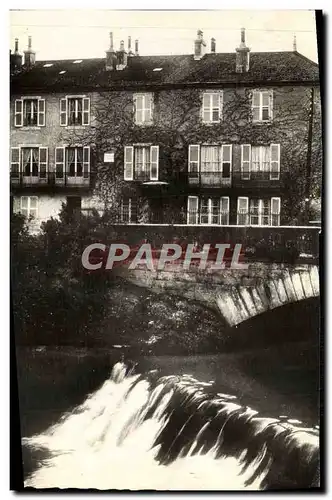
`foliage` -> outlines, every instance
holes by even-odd
[[[12,249],[11,247],[12,273],[11,278],[15,335],[18,344],[63,344],[84,345],[86,333],[98,320],[103,315],[107,293],[112,277],[109,273],[88,273],[81,264],[81,256],[84,249],[90,243],[102,240],[107,215],[100,217],[97,212],[89,216],[78,214],[71,216],[64,206],[58,220],[52,218],[43,224],[41,233],[37,235],[28,234],[26,220],[21,215],[13,214],[11,223]]]
[[[164,193],[155,187],[147,193],[147,189],[134,182],[129,183],[123,180],[124,146],[135,144],[159,144],[159,175],[168,181],[168,187],[163,199],[164,223],[185,222],[186,205],[183,197],[188,194],[186,176],[188,161],[188,144],[216,144],[214,143],[264,145],[274,143],[281,143],[281,188],[283,224],[303,224],[307,154],[308,146],[308,131],[311,89],[299,86],[274,88],[274,115],[271,123],[253,124],[251,118],[251,90],[239,87],[234,89],[224,89],[223,116],[220,123],[204,124],[201,119],[201,91],[197,89],[160,90],[154,92],[154,121],[149,125],[139,126],[134,123],[133,92],[96,92],[92,101],[92,123],[88,129],[68,132],[64,132],[63,142],[68,143],[80,143],[93,146],[93,161],[97,176],[96,192],[106,208],[111,206],[115,208],[119,207],[122,195],[141,199],[138,222],[159,222],[149,220],[149,212]],[[320,199],[322,160],[321,133],[321,113],[319,101],[319,93],[316,89],[315,96],[311,165],[311,186],[310,199],[315,200]],[[104,164],[103,153],[113,150],[115,161],[111,164]],[[233,170],[240,161],[238,156],[234,161]]]

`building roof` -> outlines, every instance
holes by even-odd
[[[236,53],[213,53],[207,54],[200,60],[194,60],[193,55],[137,56],[128,58],[128,66],[122,70],[105,71],[105,58],[84,59],[75,63],[73,59],[67,60],[37,61],[32,68],[24,68],[11,76],[11,89],[13,93],[24,90],[53,91],[62,91],[73,88],[90,90],[95,89],[112,89],[177,86],[176,87],[223,84],[228,85],[248,85],[257,84],[262,85],[299,83],[304,84],[319,84],[319,72],[318,65],[296,51],[292,52],[250,52],[250,65],[248,73],[236,73]],[[162,68],[162,70],[153,71],[157,68]]]

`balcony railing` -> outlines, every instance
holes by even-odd
[[[234,186],[254,186],[252,185],[261,186],[280,186],[280,172],[269,170],[266,171],[254,171],[242,172],[236,171],[232,173],[233,183]]]
[[[188,180],[188,184],[194,186],[205,186],[218,187],[231,186],[232,180],[230,175],[226,176],[221,172],[211,172],[206,171],[202,172],[188,172],[187,175]]]
[[[93,175],[89,172],[85,172],[80,175],[72,175],[72,173],[66,172],[41,172],[37,175],[27,175],[22,172],[11,172],[10,176],[11,184],[12,186],[32,188],[41,187],[59,186],[74,187],[90,187]]]

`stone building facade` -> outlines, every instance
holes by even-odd
[[[71,209],[111,211],[115,222],[126,223],[229,225],[285,225],[297,223],[296,213],[302,209],[307,175],[319,180],[321,165],[320,106],[318,65],[296,52],[251,52],[245,43],[245,33],[242,29],[239,47],[232,53],[217,53],[215,39],[211,40],[211,52],[207,53],[202,31],[197,32],[193,55],[139,56],[137,40],[134,53],[129,38],[127,51],[122,42],[118,51],[114,50],[112,33],[106,57],[98,59],[38,61],[30,40],[23,62],[17,44],[11,58],[11,100],[10,105],[11,127],[11,190],[14,210],[32,217],[31,228],[37,230],[41,222],[57,216],[64,203]],[[315,118],[314,137],[310,137],[309,126],[312,114]],[[308,140],[313,144],[312,153],[308,160]]]

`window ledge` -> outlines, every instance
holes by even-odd
[[[151,120],[151,122],[143,122],[141,123],[135,122],[135,125],[140,127],[145,126],[152,126],[154,124]]]
[[[15,129],[18,129],[26,131],[33,130],[39,130],[43,128],[42,126],[24,126],[18,127],[20,126],[15,126]]]
[[[222,120],[221,119],[217,121],[203,121],[203,119],[201,123],[204,125],[214,125],[222,123]]]
[[[64,127],[67,129],[73,130],[73,129],[77,130],[84,129],[88,126],[90,125],[68,125]]]
[[[273,120],[263,121],[253,121],[252,119],[251,123],[254,125],[271,125],[273,124]]]

